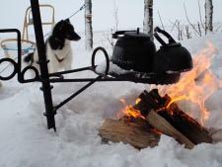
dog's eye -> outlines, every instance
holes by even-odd
[[[74,31],[74,28],[73,27],[69,27],[67,30],[70,32]]]

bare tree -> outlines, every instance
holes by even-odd
[[[213,4],[212,0],[205,0],[205,33],[206,35],[208,31],[211,31],[212,33],[213,29]]]
[[[158,15],[163,29],[164,31],[165,29],[160,13],[158,9],[158,11]]]
[[[118,31],[119,27],[119,10],[118,1],[116,0],[112,0],[113,2],[113,9],[112,13],[114,24],[113,28],[111,28],[109,32],[107,32],[103,33],[104,37],[108,43],[109,44],[110,44],[113,49],[115,42],[115,40],[109,35],[112,34],[117,31]]]
[[[192,38],[191,33],[189,27],[189,25],[186,25],[185,28],[186,35],[187,39],[191,39]]]
[[[179,20],[176,20],[176,25],[175,25],[177,29],[178,33],[178,36],[177,37],[179,41],[183,40],[183,29],[181,25]]]
[[[199,22],[197,23],[198,29],[200,36],[202,36],[202,32],[200,23]]]
[[[116,0],[113,0],[113,7],[114,5],[113,14],[115,24],[114,31],[117,31],[119,26],[119,17],[118,16],[119,12],[119,8]]]
[[[189,24],[197,35],[200,36],[201,36],[200,32],[198,31],[194,24],[192,24],[188,16],[187,10],[185,4],[186,3],[183,4],[186,18]]]
[[[86,4],[85,13],[85,46],[86,50],[91,50],[93,47],[93,37],[92,22],[92,1],[90,0],[85,0],[85,6]]]
[[[199,15],[200,23],[203,29],[205,29],[205,26],[203,22],[202,17],[201,9],[200,0],[198,0],[198,5]],[[199,24],[199,23],[198,22],[198,24]]]
[[[144,14],[143,29],[144,33],[148,33],[151,37],[152,40],[153,38],[153,0],[144,0]]]

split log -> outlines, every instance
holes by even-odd
[[[185,144],[185,147],[191,149],[196,145],[189,139],[185,136],[172,125],[163,117],[157,113],[153,110],[151,110],[146,117],[146,120],[155,128],[159,131],[167,135],[172,137],[180,142],[180,143]]]
[[[208,130],[199,124],[198,122],[188,115],[181,110],[176,103],[174,103],[170,105],[170,106],[167,110],[163,110],[159,112],[158,113],[162,116],[169,122],[177,129],[186,136],[195,144],[199,144],[204,142],[207,143],[212,143],[213,141],[211,136]]]
[[[212,139],[207,130],[203,127],[195,120],[182,111],[177,105],[176,103],[172,103],[168,108],[166,107],[171,100],[169,96],[161,97],[159,94],[157,89],[155,89],[149,92],[145,91],[138,97],[141,99],[140,102],[135,105],[134,108],[141,111],[142,115],[146,116],[146,118],[151,125],[163,133],[173,137],[181,143],[186,144],[184,145],[188,148],[192,148],[194,144],[198,144],[203,142],[212,143]],[[158,111],[155,115],[153,110]],[[156,121],[155,120],[154,122],[152,117],[155,117]],[[160,128],[160,125],[157,124],[161,124]],[[149,113],[152,112],[152,114]]]
[[[121,142],[130,144],[135,147],[139,149],[145,148],[148,147],[153,147],[157,145],[159,141],[160,137],[160,134],[153,130],[145,120],[140,119],[128,120],[125,116],[123,119],[117,120],[109,119],[105,120],[105,121],[102,126],[99,130],[99,134],[102,138],[104,142],[110,141],[115,142]]]

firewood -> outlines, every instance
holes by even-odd
[[[159,131],[165,134],[174,138],[178,141],[183,144],[185,144],[185,147],[191,149],[196,145],[191,141],[173,126],[163,117],[157,113],[153,110],[151,110],[146,117],[146,120],[155,128]]]
[[[208,130],[202,126],[195,120],[187,114],[181,110],[177,104],[176,103],[172,103],[167,110],[164,110],[157,112],[162,116],[169,122],[177,129],[193,142],[195,144],[199,144],[204,142],[207,143],[212,143],[213,141],[211,136]],[[164,98],[170,98],[165,96]]]
[[[139,121],[135,119],[133,120],[135,121],[128,120],[124,119],[118,120],[109,119],[105,120],[105,121],[102,126],[99,130],[99,135],[102,137],[103,141],[121,142],[130,144],[136,148],[140,149],[148,147],[153,147],[157,145],[159,141],[160,137],[160,134],[155,131],[148,125],[146,121],[141,119]]]
[[[186,145],[186,147],[191,148],[192,148],[192,144],[198,144],[203,142],[212,143],[212,139],[209,134],[207,130],[203,127],[196,121],[181,110],[176,104],[177,103],[172,103],[169,107],[169,108],[166,107],[169,102],[171,100],[169,96],[161,97],[159,94],[157,89],[155,89],[149,92],[145,91],[139,96],[140,100],[140,102],[135,105],[134,108],[141,111],[142,115],[146,116],[146,118],[151,125],[159,130],[163,133],[171,136],[178,140],[180,142]],[[155,123],[152,118],[148,118],[151,116],[156,118],[158,118]],[[172,126],[174,130],[173,135],[171,131],[172,131]],[[159,113],[154,113],[153,110],[157,111]],[[160,125],[157,124],[162,124],[160,128]],[[151,115],[149,113],[152,111]]]
[[[128,143],[137,148],[141,148],[152,147],[158,144],[160,137],[160,133],[165,134],[172,137],[182,144],[184,144],[186,148],[193,148],[195,145],[203,142],[212,143],[212,139],[208,131],[203,127],[195,120],[180,109],[178,105],[175,102],[169,105],[171,98],[167,95],[163,97],[160,96],[157,89],[155,89],[149,92],[145,91],[139,96],[140,100],[133,107],[136,111],[140,111],[143,117],[139,118],[135,118],[132,120],[127,117],[123,117],[123,119],[118,120],[106,119],[99,131],[99,135],[102,137],[103,141],[108,141]]]

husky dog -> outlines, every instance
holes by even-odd
[[[73,41],[77,41],[81,39],[81,37],[75,32],[74,27],[70,22],[69,19],[65,19],[67,20],[62,20],[57,23],[56,24],[53,29],[51,34],[45,42],[46,52],[47,59],[49,60],[48,67],[49,73],[57,72],[58,71],[62,69],[66,70],[70,70],[71,68],[73,57],[72,50],[70,42]],[[37,64],[38,60],[38,56],[37,51],[33,53],[28,54],[24,59],[24,62],[30,63],[39,70],[39,65]]]

